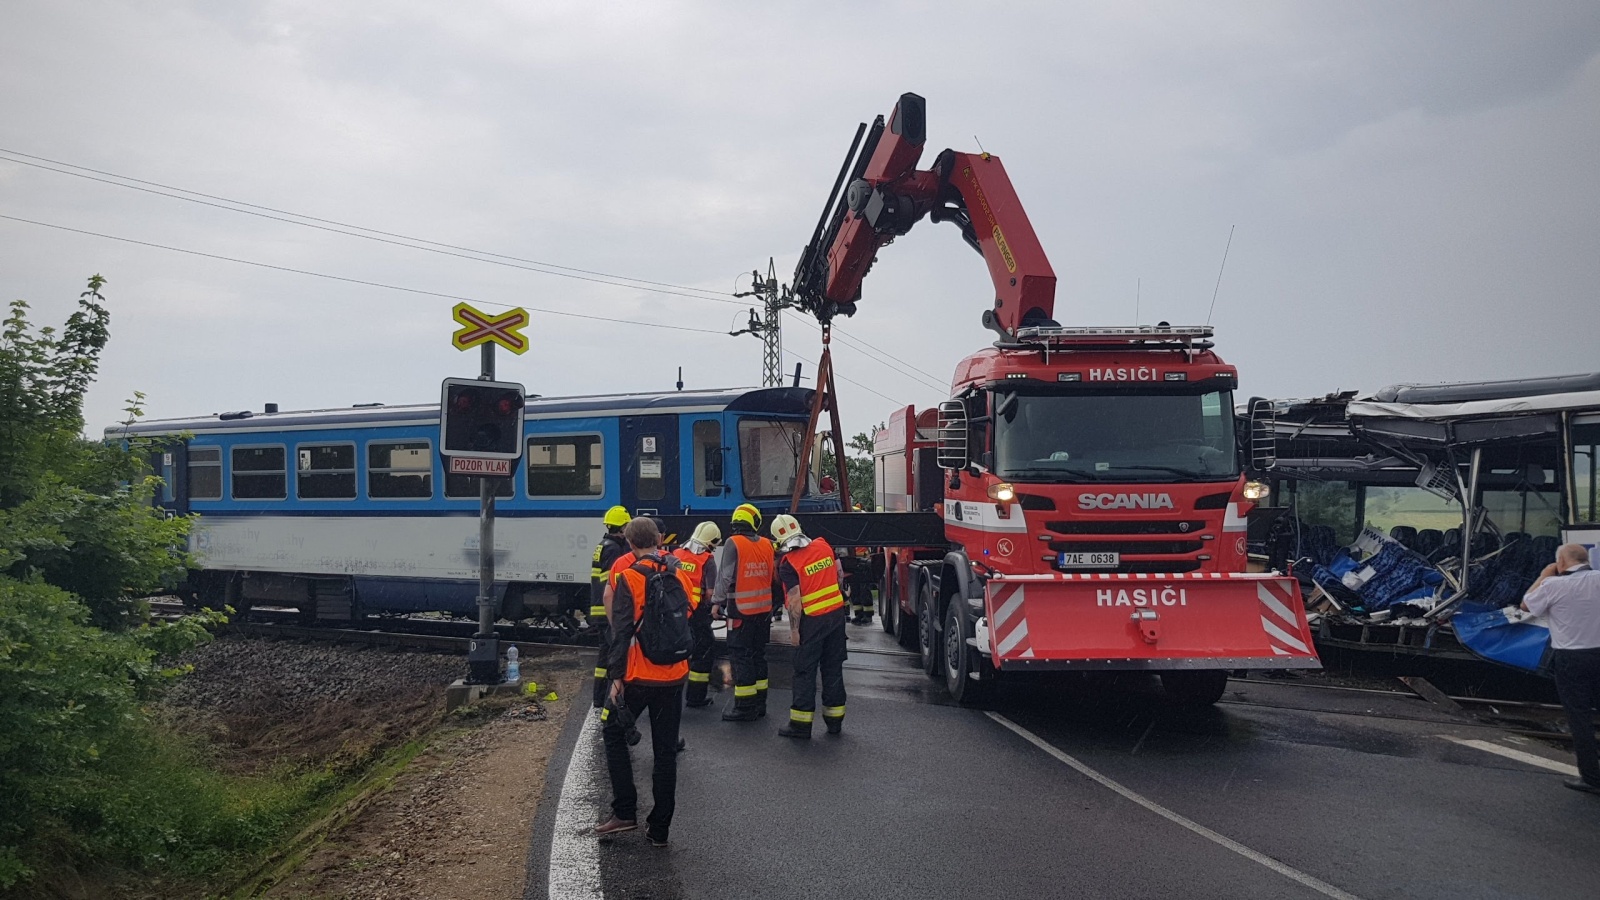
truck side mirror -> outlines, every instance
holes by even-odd
[[[940,402],[937,433],[937,462],[940,468],[959,471],[971,465],[970,450],[968,443],[969,423],[965,402],[958,400]]]
[[[1271,400],[1256,397],[1250,399],[1248,415],[1248,452],[1250,468],[1255,471],[1263,472],[1272,470],[1276,465],[1276,407]]]

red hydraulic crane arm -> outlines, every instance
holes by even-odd
[[[916,169],[925,145],[925,100],[909,92],[902,95],[887,123],[879,116],[861,147],[861,131],[829,199],[829,206],[798,266],[793,290],[801,305],[825,323],[837,314],[852,315],[860,298],[862,282],[881,249],[922,219],[956,222],[966,240],[985,257],[995,289],[994,307],[984,313],[984,325],[1009,338],[1025,325],[1052,324],[1056,275],[997,156],[943,150],[928,170]],[[847,171],[853,176],[836,208],[834,204]]]

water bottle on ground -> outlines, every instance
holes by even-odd
[[[520,679],[520,673],[519,650],[515,645],[511,645],[506,652],[506,674],[505,679],[506,683],[517,683]]]

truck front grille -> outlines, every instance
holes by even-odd
[[[1050,558],[1061,552],[1116,552],[1120,554],[1120,563],[1114,571],[1120,573],[1174,573],[1195,571],[1202,567],[1202,556],[1212,535],[1205,533],[1207,523],[1203,520],[1117,520],[1073,521],[1059,520],[1044,523],[1048,533],[1040,541],[1051,551]],[[1061,571],[1085,571],[1068,568]]]

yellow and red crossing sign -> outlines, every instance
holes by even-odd
[[[464,351],[487,342],[494,342],[517,354],[525,353],[529,346],[528,340],[520,331],[528,325],[530,320],[527,312],[519,307],[497,315],[489,315],[462,301],[453,308],[453,319],[462,326],[453,334],[452,343],[456,348]]]

